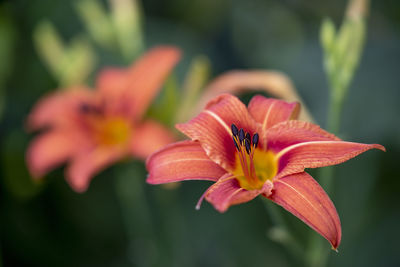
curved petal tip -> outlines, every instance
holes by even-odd
[[[304,172],[284,177],[274,182],[274,187],[272,193],[268,198],[288,211],[300,219],[310,227],[329,241],[332,246],[332,249],[336,250],[340,244],[342,232],[340,220],[336,210],[331,200],[322,188],[311,176]]]

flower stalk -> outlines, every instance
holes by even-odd
[[[365,17],[366,19],[369,4],[369,0],[350,0],[346,12],[344,20],[340,28],[337,33],[333,22],[328,18],[323,21],[320,34],[324,57],[324,68],[327,76],[330,89],[330,94],[329,109],[327,119],[327,130],[338,135],[340,131],[341,115],[344,102],[348,93],[349,87],[359,63],[365,42],[366,28]],[[309,266],[326,266],[329,258],[329,253],[322,242],[323,240],[313,235],[311,239],[309,250],[306,256],[307,260]],[[332,194],[333,180],[334,171],[332,167],[328,167],[320,170],[320,182],[323,188],[330,194]]]

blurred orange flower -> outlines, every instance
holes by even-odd
[[[216,97],[208,103],[203,111],[189,122],[177,125],[176,128],[192,139],[171,144],[156,152],[147,159],[146,166],[149,172],[147,183],[157,184],[187,180],[208,180],[216,182],[201,196],[197,208],[205,197],[219,212],[224,212],[232,205],[248,202],[259,195],[266,197],[292,213],[328,240],[335,250],[339,245],[341,238],[341,225],[336,209],[326,193],[312,177],[303,170],[307,168],[314,168],[338,164],[346,161],[370,149],[386,150],[383,146],[376,144],[365,144],[343,141],[312,123],[296,120],[299,113],[299,104],[258,96],[253,97],[247,108],[237,97],[227,94]]]
[[[88,188],[91,179],[94,175],[113,163],[129,155],[143,160],[151,153],[160,147],[175,140],[171,132],[158,122],[149,119],[143,120],[144,113],[158,92],[167,76],[180,58],[180,52],[176,47],[161,46],[151,49],[130,67],[125,69],[115,68],[107,68],[98,75],[95,91],[85,87],[70,88],[66,91],[53,93],[41,99],[36,105],[28,118],[28,130],[44,130],[31,143],[26,154],[27,165],[33,177],[37,178],[41,177],[64,162],[68,162],[65,175],[68,182],[75,191],[82,192]]]

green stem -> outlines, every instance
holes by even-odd
[[[338,134],[340,129],[340,125],[344,96],[339,96],[332,93],[331,97],[331,101],[328,113],[327,120],[327,130],[332,133],[337,134]],[[339,91],[337,90],[331,90],[334,91]]]
[[[304,250],[297,239],[290,233],[290,229],[286,221],[282,215],[282,209],[277,205],[266,198],[263,198],[265,206],[271,218],[273,225],[274,225],[269,232],[270,238],[277,242],[281,243],[292,255],[294,259],[298,261],[302,259],[304,254]]]
[[[152,266],[156,259],[153,255],[157,253],[157,247],[156,247],[154,226],[151,219],[151,215],[144,188],[145,184],[144,179],[145,175],[142,169],[142,167],[137,164],[131,164],[131,166],[121,166],[116,175],[116,194],[119,201],[128,242],[127,256],[130,262],[135,266]]]
[[[311,267],[319,267],[326,266],[331,252],[328,247],[324,239],[317,235],[313,234],[310,238],[309,248],[306,257],[307,265]],[[341,113],[343,104],[344,97],[332,94],[331,97],[331,101],[327,119],[328,131],[335,134],[338,134],[340,130]],[[333,167],[326,167],[319,170],[319,181],[321,185],[327,193],[329,195],[333,196],[333,185],[334,171]],[[337,88],[333,88],[332,92],[338,92]]]
[[[332,133],[337,135],[339,133],[340,129],[341,116],[344,97],[339,97],[332,94],[331,97],[331,101],[327,119],[327,130]],[[334,168],[330,167],[320,169],[320,184],[328,194],[332,193],[333,175],[333,169]],[[334,91],[336,90],[331,90]]]

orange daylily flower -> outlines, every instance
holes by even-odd
[[[251,200],[260,194],[284,208],[296,216],[328,240],[335,250],[339,245],[341,238],[341,225],[336,209],[326,193],[314,179],[303,170],[307,168],[314,168],[338,164],[348,160],[370,149],[386,150],[383,146],[376,144],[365,144],[343,141],[312,123],[297,120],[300,105],[296,102],[290,103],[280,100],[257,96],[253,97],[247,108],[238,98],[228,94],[223,94],[211,100],[200,114],[188,122],[175,126],[191,139],[171,144],[154,153],[147,159],[146,166],[149,172],[147,182],[151,184],[159,184],[187,180],[208,180],[216,182],[203,194],[198,203],[197,208],[205,197],[219,212],[224,212],[232,205],[243,203]]]
[[[65,175],[68,182],[75,191],[82,192],[88,188],[91,178],[107,166],[129,155],[143,160],[151,153],[162,146],[175,140],[171,132],[159,123],[149,119],[143,120],[143,115],[147,108],[158,92],[167,76],[180,58],[180,52],[176,47],[161,46],[152,49],[145,54],[128,69],[108,68],[102,71],[97,78],[95,91],[85,87],[72,88],[66,91],[52,93],[39,101],[34,108],[28,118],[28,129],[33,130],[45,129],[42,133],[32,141],[27,151],[26,158],[28,167],[33,177],[37,178],[41,177],[64,162],[68,162]]]

